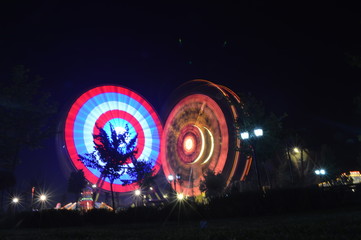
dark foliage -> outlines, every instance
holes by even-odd
[[[133,162],[134,167],[128,169],[128,173],[132,178],[133,179],[129,181],[131,182],[135,182],[139,185],[138,186],[142,188],[147,189],[155,184],[155,176],[153,175],[154,171],[150,162],[142,161],[138,160]]]
[[[79,170],[75,172],[72,172],[68,180],[68,192],[75,194],[76,198],[75,201],[78,201],[78,198],[80,193],[85,186],[86,186],[87,182],[85,178],[83,170]]]
[[[9,80],[5,79],[0,79],[0,131],[2,135],[0,139],[0,167],[13,170],[19,162],[19,152],[25,148],[33,148],[40,147],[43,140],[55,134],[55,126],[51,120],[55,116],[56,110],[55,104],[50,101],[50,94],[41,88],[42,84],[40,76],[30,77],[29,70],[22,66],[16,66],[13,71],[12,76]]]
[[[110,123],[110,130],[111,134],[109,137],[105,130],[97,126],[99,134],[93,134],[94,142],[94,151],[83,155],[79,155],[79,159],[85,166],[99,170],[101,174],[101,178],[108,178],[110,181],[111,191],[112,195],[113,209],[115,209],[114,202],[113,184],[115,180],[119,178],[126,173],[133,179],[123,179],[122,182],[125,185],[136,182],[141,187],[151,186],[154,182],[153,171],[151,163],[136,159],[135,154],[137,153],[136,144],[137,135],[133,137],[130,134],[128,125],[125,125],[125,131],[118,134]],[[131,162],[133,166],[130,165]]]
[[[162,206],[142,207],[131,208],[117,212],[113,212],[103,209],[94,209],[89,211],[83,212],[75,210],[57,210],[51,209],[38,212],[21,212],[14,216],[9,216],[0,220],[0,229],[11,228],[15,226],[19,228],[58,227],[68,227],[125,224],[154,223],[174,222],[183,223],[216,219],[227,219],[247,217],[293,214],[322,211],[328,211],[334,209],[347,209],[360,210],[359,203],[361,200],[361,189],[359,185],[353,185],[351,186],[343,186],[328,188],[305,188],[272,190],[263,195],[258,192],[246,192],[213,198],[211,202],[205,205],[186,200],[182,202],[170,202]]]
[[[204,180],[201,181],[200,186],[200,191],[206,193],[206,196],[210,198],[219,197],[223,195],[226,185],[226,180],[222,174],[220,173],[215,173],[215,172],[208,169],[204,174]]]
[[[14,174],[12,173],[14,172],[4,170],[0,170],[0,190],[6,189],[6,188],[14,186],[16,183],[16,179]]]
[[[104,178],[108,178],[110,181],[112,183],[121,176],[126,173],[128,168],[128,164],[133,160],[135,155],[137,151],[135,148],[137,135],[129,139],[129,129],[127,125],[125,127],[125,132],[121,134],[117,134],[113,126],[110,124],[111,134],[110,138],[103,128],[97,127],[99,131],[99,134],[93,135],[94,141],[94,151],[91,153],[87,153],[83,155],[79,155],[79,159],[85,166],[99,170]]]

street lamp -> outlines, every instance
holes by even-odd
[[[171,185],[172,183],[173,181],[174,187],[174,191],[177,192],[176,189],[176,179],[171,173],[169,176],[168,174],[168,179],[170,182]],[[178,173],[176,177],[178,178]]]
[[[253,137],[258,138],[263,136],[263,129],[259,128],[257,128],[253,130],[253,134],[249,134],[249,132],[248,131],[242,132],[241,131],[240,136],[242,140],[246,140],[250,141],[252,138]],[[256,177],[257,175],[258,186],[260,190],[262,189],[261,187],[259,171],[257,162],[256,157],[256,151],[254,147],[251,143],[252,154],[253,152],[253,158],[252,156],[254,163],[255,161]]]
[[[174,179],[174,177],[171,173],[169,176],[168,174],[168,179],[169,181],[173,181]]]
[[[45,194],[41,194],[39,197],[39,198],[41,205],[41,210],[42,210],[44,206],[46,201],[47,201],[47,196]]]
[[[305,183],[304,182],[304,168],[303,153],[304,152],[302,148],[300,150],[298,147],[294,147],[293,150],[294,153],[299,154],[300,154],[301,170],[301,184]]]
[[[140,189],[136,189],[134,192],[135,198],[135,205],[137,208],[138,205],[139,200],[140,202],[141,194],[141,190]]]
[[[324,181],[323,176],[327,174],[326,173],[325,169],[321,169],[323,168],[319,169],[316,169],[315,172],[316,175],[320,176],[320,181],[321,179],[322,188],[324,186],[323,181],[323,179]]]
[[[326,173],[327,172],[323,169],[317,169],[316,171],[315,169],[315,174],[318,175],[325,175]]]
[[[19,198],[17,197],[13,197],[12,202],[12,203],[16,205],[18,202],[19,204]]]
[[[46,195],[45,196],[44,194],[40,195],[40,199],[39,197],[40,201],[45,202],[47,198]]]
[[[254,133],[256,137],[260,137],[263,136],[263,129],[256,129],[255,128]]]
[[[177,200],[180,201],[184,200],[185,197],[183,193],[177,193]]]
[[[16,212],[18,205],[19,207],[20,201],[19,197],[14,196],[14,198],[13,196],[11,200],[12,210],[15,215],[15,213]]]
[[[247,132],[242,132],[240,135],[243,140],[249,139],[249,133]]]

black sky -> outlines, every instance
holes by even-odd
[[[287,127],[306,128],[317,136],[331,131],[342,131],[352,135],[359,131],[354,116],[353,98],[360,93],[359,88],[360,70],[350,66],[346,54],[360,54],[360,7],[360,3],[333,2],[283,1],[241,1],[212,3],[207,1],[157,3],[153,1],[142,2],[104,1],[80,1],[68,3],[61,1],[0,1],[0,76],[6,76],[14,65],[23,64],[31,69],[32,73],[41,75],[44,79],[44,88],[52,92],[54,100],[59,101],[61,112],[66,112],[79,95],[91,88],[103,84],[118,84],[128,87],[142,95],[160,112],[171,91],[184,82],[197,78],[201,78],[225,85],[237,92],[251,92],[266,104],[267,109],[279,115],[288,112]],[[53,154],[38,152],[37,161],[48,162],[40,159],[57,158]],[[47,144],[52,149],[56,148],[52,142]],[[53,168],[49,163],[46,168]]]

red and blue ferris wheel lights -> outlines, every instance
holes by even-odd
[[[157,173],[160,167],[160,161],[159,157],[160,149],[160,139],[162,132],[162,127],[158,115],[150,104],[138,94],[126,88],[118,86],[101,86],[92,89],[83,94],[75,101],[70,110],[66,119],[65,128],[65,140],[67,149],[72,162],[77,169],[83,169],[86,178],[92,183],[96,183],[100,177],[101,173],[95,169],[85,167],[82,162],[78,161],[78,155],[94,152],[93,134],[97,134],[97,125],[109,133],[111,123],[116,131],[123,131],[126,125],[129,127],[130,138],[137,135],[137,140],[136,147],[138,151],[136,157],[141,160],[150,161],[154,167],[154,172]],[[130,178],[126,173],[118,179],[114,181],[113,186],[114,191],[121,192],[125,192],[133,190],[137,188],[136,183],[122,186],[122,180],[129,180]],[[110,190],[110,184],[106,178],[102,189]]]

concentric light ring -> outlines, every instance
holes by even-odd
[[[133,138],[137,133],[137,144],[138,154],[135,156],[139,159],[151,162],[153,166],[155,175],[159,170],[160,166],[160,138],[162,134],[162,127],[158,116],[153,108],[143,97],[131,90],[123,87],[106,85],[94,88],[81,95],[72,105],[68,113],[65,124],[65,140],[67,151],[72,162],[76,169],[83,169],[86,179],[92,183],[96,183],[102,175],[98,170],[85,167],[79,160],[78,155],[83,155],[87,153],[91,153],[94,149],[93,136],[97,123],[102,127],[107,126],[111,123],[117,127],[124,128],[127,123]],[[137,184],[131,184],[123,186],[122,180],[129,180],[129,176],[126,174],[113,183],[113,190],[117,192],[126,192],[131,191],[137,188]],[[103,190],[110,190],[110,184],[108,179],[104,179]]]

